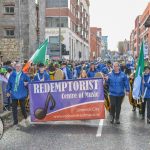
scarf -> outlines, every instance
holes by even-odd
[[[39,81],[44,81],[45,80],[44,75],[44,73],[40,74],[42,73],[39,73],[37,74],[38,78]],[[40,76],[41,74],[41,78]]]
[[[21,72],[16,72],[16,73],[15,86],[14,91],[17,92],[19,84],[20,79],[22,72],[20,71]]]

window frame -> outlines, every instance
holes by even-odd
[[[15,6],[13,5],[4,5],[4,14],[7,15],[14,15],[15,13]],[[11,12],[11,10],[13,7],[13,12]],[[7,8],[9,11],[6,11]]]
[[[5,28],[4,31],[5,29],[4,33],[5,31],[5,37],[8,38],[15,38],[15,29],[13,28]],[[13,32],[13,34],[10,33]]]

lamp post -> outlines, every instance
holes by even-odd
[[[61,0],[59,0],[59,45],[60,55],[60,59],[62,59],[62,55],[61,46]]]
[[[22,23],[21,12],[21,0],[19,0],[19,13],[18,11],[19,19],[19,43],[18,47],[19,45],[20,57],[20,61],[24,60],[23,59],[22,45],[22,31],[21,30],[22,26],[21,28],[22,24],[21,21]]]

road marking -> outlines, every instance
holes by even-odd
[[[101,137],[102,133],[102,131],[104,119],[101,119],[99,123],[98,129],[97,132],[96,137]]]

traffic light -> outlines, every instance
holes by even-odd
[[[81,56],[81,52],[79,50],[79,58],[83,57]]]
[[[61,44],[62,55],[65,55],[66,53],[66,45],[65,44]]]

